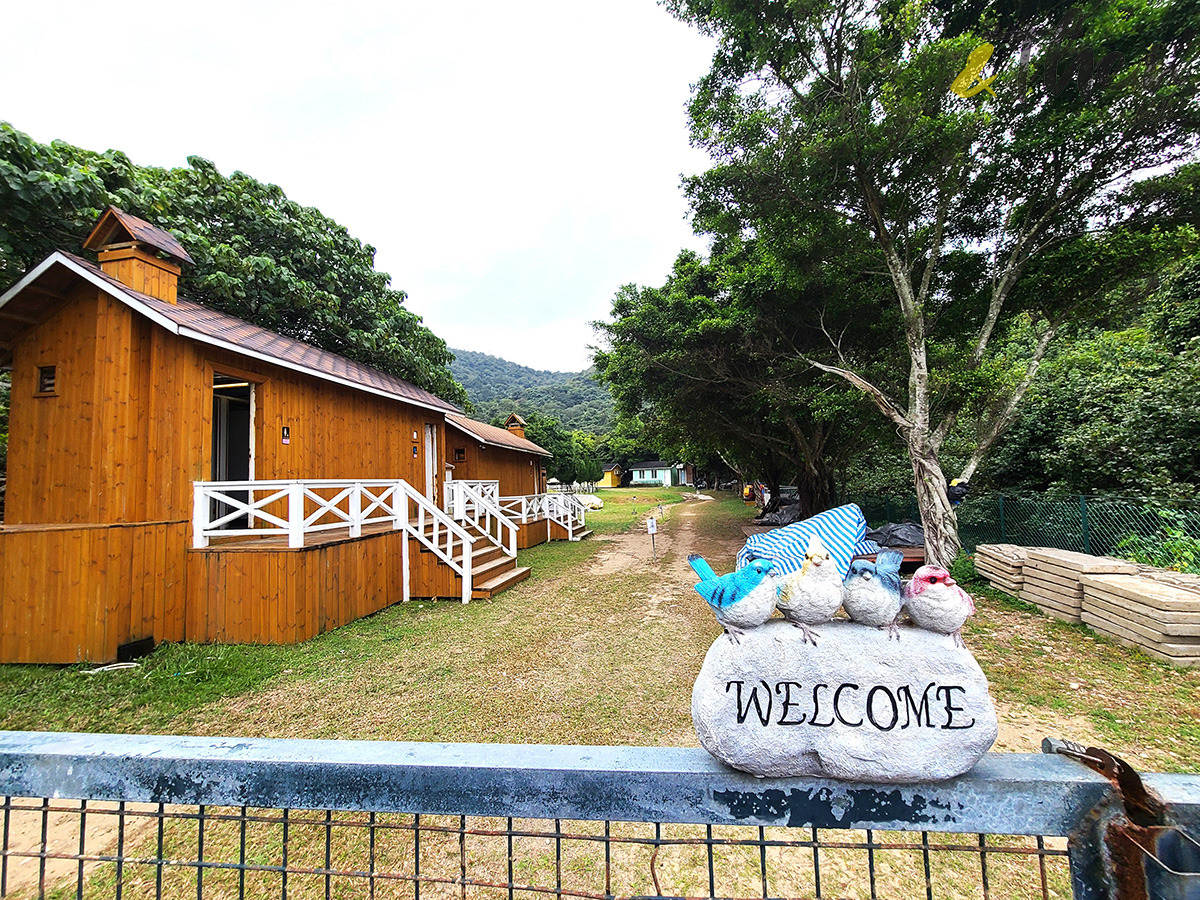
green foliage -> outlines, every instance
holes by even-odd
[[[827,385],[803,357],[814,344],[827,341],[822,329],[823,310],[833,310],[830,315],[853,317],[853,294],[842,290],[847,273],[820,265],[819,248],[808,248],[810,268],[788,273],[773,252],[758,242],[729,239],[706,260],[687,250],[679,255],[667,283],[659,288],[623,287],[614,297],[610,322],[598,323],[611,348],[594,354],[598,373],[611,386],[622,419],[643,421],[651,441],[670,456],[702,462],[715,457],[749,477],[762,478],[777,496],[779,484],[796,484],[805,515],[821,511],[834,503],[838,470],[853,455],[871,445],[878,435],[861,424],[862,400],[852,388]]]
[[[1200,391],[1200,342],[1189,342],[1180,352],[1171,352],[1171,342],[1137,325],[1117,331],[1087,331],[1069,340],[1044,364],[1040,381],[1027,400],[1023,412],[1000,446],[977,486],[1003,491],[1045,491],[1057,494],[1106,493],[1184,499],[1200,495],[1200,408],[1195,399]]]
[[[960,553],[951,565],[949,571],[952,577],[961,585],[969,587],[979,584],[985,584],[986,580],[978,573],[972,555],[965,553]]]
[[[463,386],[474,408],[476,416],[485,421],[504,419],[514,411],[527,419],[534,412],[554,418],[568,429],[578,429],[593,434],[604,434],[612,427],[614,419],[612,399],[605,387],[595,380],[593,370],[578,372],[555,372],[528,368],[488,354],[452,349],[455,358],[451,366],[452,374]]]
[[[1173,570],[1200,574],[1200,539],[1192,535],[1187,529],[1186,514],[1179,510],[1159,509],[1153,510],[1162,521],[1154,535],[1129,534],[1118,542],[1117,551],[1122,556],[1145,564]]]
[[[399,376],[454,403],[464,404],[467,396],[448,370],[452,357],[444,342],[421,324],[421,319],[403,306],[406,294],[390,287],[390,275],[374,270],[374,248],[352,237],[345,228],[314,209],[290,201],[279,187],[261,182],[239,171],[225,177],[207,160],[190,156],[187,167],[168,169],[136,166],[119,152],[94,153],[60,141],[45,146],[0,121],[0,280],[9,284],[56,248],[75,251],[103,208],[111,203],[175,234],[196,262],[181,278],[180,294],[257,324]]]
[[[595,436],[579,430],[568,431],[555,419],[537,412],[531,412],[526,419],[525,433],[527,438],[552,453],[553,457],[547,461],[547,475],[564,483],[599,481],[602,475],[602,467],[597,454]]]
[[[1050,340],[1059,328],[1112,314],[1132,294],[1143,295],[1156,272],[1194,246],[1195,174],[1182,164],[1193,160],[1200,119],[1200,50],[1192,37],[1200,26],[1200,7],[1187,0],[1081,0],[1085,35],[1054,39],[1061,11],[1044,1],[999,9],[992,3],[846,4],[838,0],[665,0],[669,10],[719,41],[711,68],[695,88],[689,112],[694,143],[708,151],[716,164],[705,173],[685,180],[698,229],[722,241],[752,239],[765,245],[785,280],[803,271],[815,247],[825,268],[840,272],[840,295],[813,299],[829,340],[801,351],[826,371],[862,390],[902,436],[911,457],[931,551],[948,562],[957,550],[952,513],[940,501],[946,483],[940,456],[955,428],[970,435],[972,469],[1011,422]],[[1050,93],[1039,78],[1055,54],[1071,57],[1086,47],[1122,53],[1125,65],[1110,78]],[[987,70],[992,90],[964,99],[949,89],[971,52],[999,28],[1039,34],[1026,65],[1012,40],[1003,44]],[[1165,174],[1133,183],[1130,175],[1154,170]],[[1021,345],[1007,338],[1022,330],[1034,339]]]

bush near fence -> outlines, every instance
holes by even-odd
[[[1076,495],[1062,498],[1028,497],[992,494],[968,497],[957,509],[960,539],[969,553],[982,543],[1006,543],[1057,548],[1096,555],[1116,556],[1164,568],[1200,573],[1200,502],[1169,499],[1141,499]],[[906,520],[921,521],[915,497],[862,496],[845,499],[861,506],[870,528]]]

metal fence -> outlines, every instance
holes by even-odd
[[[1108,779],[1061,755],[989,754],[967,775],[948,782],[900,786],[857,784],[810,778],[761,780],[724,768],[701,750],[673,749],[263,740],[0,732],[0,794],[4,794],[0,894],[13,897],[258,897],[537,898],[819,898],[1100,898],[1113,896],[1114,880],[1103,836],[1125,813]],[[1152,775],[1145,782],[1163,801],[1173,824],[1194,834],[1200,825],[1200,777]]]
[[[1030,546],[1044,546],[1098,555],[1111,555],[1134,559],[1154,565],[1200,571],[1200,501],[1074,496],[1064,498],[1022,497],[992,494],[967,497],[957,508],[960,537],[966,549],[972,550],[980,543],[1011,543]],[[906,520],[921,521],[914,497],[863,497],[849,499],[861,505],[870,527]]]

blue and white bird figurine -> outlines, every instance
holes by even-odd
[[[888,630],[889,639],[894,636],[899,641],[898,621],[902,604],[901,581],[899,571],[904,555],[896,550],[883,550],[878,553],[874,564],[868,560],[853,560],[843,586],[843,605],[850,618],[857,623]]]
[[[945,569],[932,566],[921,566],[904,589],[904,604],[910,617],[917,626],[923,629],[952,636],[956,646],[965,647],[961,635],[961,630],[967,618],[975,612],[975,604],[970,595],[960,587]]]
[[[802,631],[804,642],[817,643],[818,634],[809,627],[829,622],[842,604],[843,596],[842,579],[835,563],[819,535],[814,535],[807,546],[805,561],[800,569],[782,576],[777,606],[786,620]]]
[[[694,587],[708,603],[731,640],[736,644],[745,630],[761,625],[771,617],[775,608],[778,587],[773,562],[762,559],[754,559],[737,571],[719,577],[701,556],[693,553],[688,555],[688,562],[701,580]]]

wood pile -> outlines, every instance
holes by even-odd
[[[1083,589],[1081,579],[1084,574],[1111,574],[1134,575],[1137,571],[1136,564],[1126,561],[1049,548],[1030,548],[1022,571],[1024,582],[1019,598],[1036,605],[1048,614],[1067,622],[1078,624],[1082,621]]]
[[[1008,544],[979,545],[975,552],[975,568],[995,587],[1038,606],[1045,613],[1070,623],[1086,623],[1089,627],[1123,645],[1136,647],[1149,655],[1181,666],[1200,667],[1200,575],[1179,573],[1125,561],[1048,548],[1031,548]]]
[[[992,586],[1013,596],[1018,596],[1023,584],[1023,576],[1022,571],[1029,548],[1010,544],[986,544],[977,546],[974,557],[976,570],[990,582]]]
[[[1136,575],[1116,574],[1087,574],[1080,576],[1083,590],[1082,620],[1095,630],[1126,646],[1135,646],[1152,656],[1181,666],[1200,667],[1200,579],[1192,581],[1193,576],[1173,577],[1176,573],[1156,571]]]

